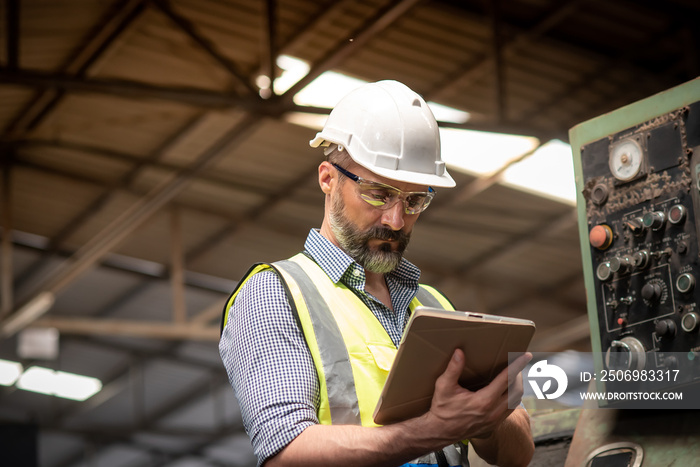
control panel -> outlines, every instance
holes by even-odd
[[[642,121],[629,121],[626,126],[620,121],[636,117],[629,109],[621,114],[601,116],[595,126],[599,130],[607,117],[614,131],[581,144],[575,149],[578,188],[580,192],[578,203],[582,250],[592,328],[594,352],[600,352],[603,369],[642,370],[681,370],[676,373],[685,380],[673,381],[673,385],[700,382],[700,212],[700,94],[694,100]],[[647,102],[638,115],[644,115],[651,106]]]

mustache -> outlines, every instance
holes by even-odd
[[[402,244],[407,244],[410,239],[410,234],[408,234],[402,230],[397,230],[397,231],[387,228],[379,226],[374,226],[366,232],[366,238],[373,238],[386,241],[397,241]]]

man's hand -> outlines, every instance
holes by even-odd
[[[528,353],[522,355],[501,372],[489,385],[477,391],[471,391],[464,388],[458,383],[464,364],[464,356],[461,350],[456,350],[446,370],[436,381],[435,390],[430,411],[423,417],[434,434],[440,433],[446,445],[462,440],[470,439],[478,453],[489,460],[508,458],[508,454],[500,451],[513,448],[529,451],[534,450],[527,415],[522,409],[512,416],[514,410],[508,407],[518,407],[523,394],[522,371],[533,356]],[[508,443],[500,443],[502,435],[508,435]],[[529,459],[533,453],[522,452]]]
[[[314,425],[309,427],[279,453],[266,462],[265,467],[290,466],[308,467],[332,465],[375,466],[399,465],[415,458],[457,442],[469,439],[477,453],[487,461],[506,467],[527,465],[534,452],[527,414],[523,409],[509,409],[509,393],[511,407],[518,405],[523,391],[520,373],[532,356],[528,354],[520,357],[504,370],[487,386],[478,391],[470,391],[460,386],[458,382],[464,363],[464,354],[457,350],[446,370],[437,381],[431,408],[427,414],[395,424],[374,428],[345,425]],[[509,372],[512,384],[509,392]]]

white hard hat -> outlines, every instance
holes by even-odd
[[[445,163],[441,160],[439,128],[433,114],[422,97],[403,84],[396,81],[386,80],[363,85],[345,96],[336,106],[330,114],[323,129],[310,143],[311,147],[326,146],[334,143],[345,148],[356,163],[381,176],[394,180],[423,185],[441,187],[455,187],[455,182],[446,170]]]

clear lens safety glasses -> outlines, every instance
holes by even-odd
[[[396,205],[399,201],[403,202],[405,213],[410,215],[419,213],[425,210],[429,205],[435,195],[435,191],[430,186],[428,192],[405,192],[389,185],[378,182],[366,180],[348,171],[336,164],[332,164],[339,172],[357,183],[360,191],[360,197],[369,204],[381,210],[387,210]]]

